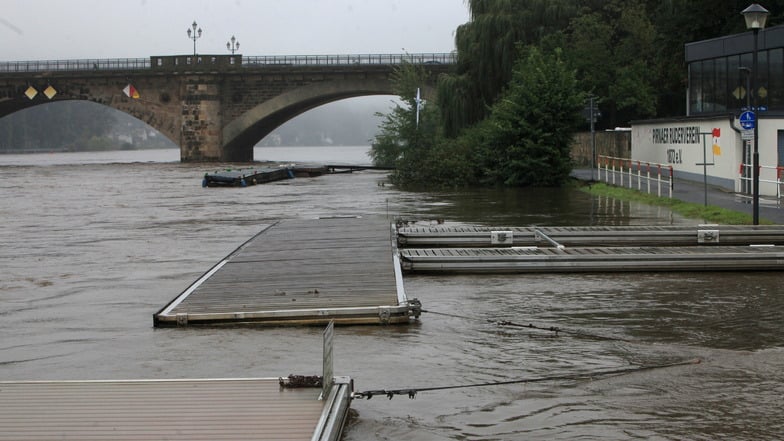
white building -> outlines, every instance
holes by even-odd
[[[689,76],[687,117],[632,122],[631,159],[643,163],[660,163],[672,168],[676,178],[703,181],[705,172],[709,183],[740,193],[751,194],[753,142],[750,138],[753,132],[742,127],[740,119],[742,113],[754,106],[747,92],[751,83],[748,76],[752,66],[753,34],[749,32],[685,45]],[[776,26],[759,32],[756,91],[758,111],[754,112],[759,134],[760,182],[760,195],[778,197],[784,186],[780,184],[784,173],[784,26]]]

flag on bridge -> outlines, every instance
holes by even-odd
[[[140,95],[138,91],[133,85],[129,84],[123,89],[123,93],[127,96],[134,99],[139,99]]]

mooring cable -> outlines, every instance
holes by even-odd
[[[527,383],[537,383],[551,381],[556,381],[590,379],[598,377],[606,377],[616,375],[622,375],[652,370],[691,365],[700,363],[701,359],[692,359],[692,360],[676,362],[667,364],[650,365],[609,370],[570,375],[566,375],[502,381],[443,386],[416,388],[394,389],[385,389],[356,392],[352,393],[351,398],[361,398],[370,399],[374,396],[379,395],[384,395],[390,400],[396,395],[407,395],[410,399],[414,399],[419,392],[423,392],[467,388],[494,386]]]
[[[548,327],[531,324],[522,324],[506,320],[500,320],[484,319],[457,314],[445,313],[422,309],[421,312],[444,316],[469,320],[486,322],[500,326],[506,326],[531,329],[543,331],[554,332],[557,337],[559,333],[571,335],[577,337],[590,338],[600,340],[619,341],[631,343],[634,341],[618,337],[603,336],[603,335],[588,333],[581,331],[574,331],[553,326]]]

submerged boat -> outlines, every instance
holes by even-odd
[[[202,187],[230,186],[241,187],[294,178],[294,171],[288,167],[278,167],[274,168],[229,169],[212,173],[205,173],[202,183]]]

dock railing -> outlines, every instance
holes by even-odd
[[[780,207],[783,194],[782,187],[784,184],[784,166],[771,166],[759,165],[759,179],[760,185],[770,184],[775,186],[775,195],[778,207]],[[739,191],[744,194],[751,194],[753,190],[753,165],[748,163],[742,163],[740,166],[738,182],[739,184]]]
[[[598,179],[608,184],[633,189],[651,194],[654,186],[657,194],[661,198],[663,187],[667,189],[669,198],[673,198],[673,170],[672,165],[637,161],[626,158],[599,155],[597,165]]]

